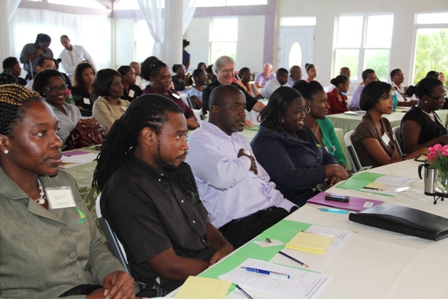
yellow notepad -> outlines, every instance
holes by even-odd
[[[328,247],[331,243],[335,237],[303,232],[299,232],[286,244],[286,248],[288,248],[318,254],[323,254]]]
[[[175,296],[175,298],[180,299],[224,299],[231,285],[231,282],[216,279],[208,278],[193,276],[189,276],[185,283],[181,287]]]

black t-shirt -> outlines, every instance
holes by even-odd
[[[141,95],[142,95],[143,91],[139,86],[135,85],[130,85],[129,88],[129,93],[128,93],[125,88],[124,91],[122,98],[121,96],[121,99],[130,101],[131,102],[135,99]]]
[[[133,277],[139,281],[152,284],[158,274],[145,262],[172,247],[178,256],[204,259],[209,260],[213,253],[207,239],[206,222],[208,218],[208,214],[197,193],[187,194],[175,181],[177,170],[170,172],[162,173],[136,157],[133,153],[129,153],[125,160],[112,175],[102,192],[101,210],[103,215],[124,246]],[[193,178],[191,170],[185,162],[182,167],[188,167],[188,174]]]
[[[82,115],[85,116],[91,116],[92,114],[92,110],[94,102],[97,100],[98,96],[96,92],[92,90],[92,93],[81,93],[77,86],[73,86],[71,90],[71,94],[73,98],[74,102],[75,105],[83,108],[84,109],[80,110]]]
[[[211,93],[214,88],[221,85],[218,80],[214,80],[214,82],[204,89],[202,97],[202,104],[203,102],[202,109],[204,114],[206,114],[209,109],[209,98]],[[239,84],[235,83],[231,83],[231,85],[236,87],[244,93],[246,100],[246,110],[251,111],[253,107],[258,101],[243,89]]]
[[[437,122],[435,122],[419,108],[414,106],[403,116],[401,123],[401,130],[403,130],[402,126],[405,121],[411,120],[415,121],[420,124],[421,128],[420,136],[419,137],[418,144],[421,144],[439,136],[447,135],[447,130],[445,129],[436,113],[434,113],[435,118]]]

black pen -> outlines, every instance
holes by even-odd
[[[279,251],[279,255],[280,254],[294,261],[307,268],[309,268],[309,265],[308,265],[293,257],[281,251]]]
[[[244,297],[246,297],[250,299],[255,299],[251,296],[237,284],[234,285],[246,296]]]

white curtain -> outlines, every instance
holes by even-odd
[[[164,31],[164,14],[165,0],[137,0],[140,8],[135,11],[139,20],[145,20],[151,35],[155,41],[154,46],[152,51],[152,55],[158,57],[162,57],[163,45],[165,41]],[[194,15],[195,10],[196,6],[196,0],[183,0],[183,19],[182,34],[185,33]]]
[[[42,33],[48,34],[52,39],[50,47],[54,54],[54,58],[58,58],[63,48],[60,42],[60,36],[64,34],[69,36],[72,44],[83,46],[91,55],[97,68],[99,69],[112,67],[111,56],[112,43],[111,34],[111,19],[105,16],[78,15],[42,10],[19,8],[13,17],[11,23],[11,33],[13,41],[13,52],[14,56],[19,57],[23,46],[28,43],[34,43],[36,38],[37,34]]]
[[[141,20],[145,20],[148,27],[149,31],[155,42],[152,51],[152,56],[160,57],[164,40],[164,20],[163,16],[164,8],[164,0],[138,0],[139,9],[136,10],[137,17]]]
[[[0,3],[0,20],[1,18],[0,25],[0,38],[1,42],[0,51],[0,56],[1,60],[12,55],[12,38],[11,40],[12,35],[10,29],[10,22],[16,11],[21,1],[22,0],[2,0]]]
[[[196,0],[183,0],[183,18],[182,35],[184,35],[189,26],[192,19],[193,18],[196,7]]]

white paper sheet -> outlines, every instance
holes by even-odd
[[[220,276],[219,279],[227,280],[238,284],[245,289],[251,290],[252,289],[259,291],[264,292],[273,296],[272,298],[300,299],[300,298],[309,299],[317,298],[322,291],[330,282],[332,278],[332,276],[295,269],[272,263],[249,258],[231,271]],[[251,267],[288,274],[292,277],[289,279],[279,279],[266,275],[245,271],[239,267]]]

